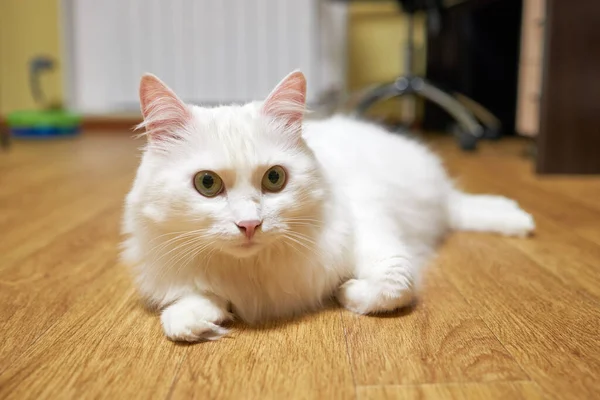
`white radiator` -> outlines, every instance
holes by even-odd
[[[138,109],[137,90],[140,76],[145,72],[154,73],[169,85],[186,101],[209,105],[263,99],[280,79],[294,69],[299,68],[306,74],[308,81],[308,100],[312,101],[325,90],[343,85],[344,73],[345,20],[345,11],[333,5],[313,0],[63,0],[63,11],[65,22],[65,48],[69,62],[66,74],[70,106],[84,113],[105,113]]]

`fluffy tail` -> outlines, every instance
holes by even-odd
[[[450,196],[449,209],[451,228],[455,230],[499,233],[508,236],[526,236],[533,232],[535,228],[535,223],[533,217],[521,209],[516,202],[507,198],[501,196],[483,195],[471,195],[456,191]]]

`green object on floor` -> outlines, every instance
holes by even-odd
[[[80,132],[81,120],[81,115],[62,109],[62,106],[51,105],[47,103],[40,86],[39,76],[42,71],[53,69],[55,64],[53,60],[46,57],[41,56],[32,59],[29,66],[30,74],[30,87],[33,98],[44,109],[40,110],[21,110],[13,112],[7,115],[7,123],[10,133],[13,137],[26,138],[46,138],[72,136],[76,135]]]
[[[12,135],[16,137],[41,138],[45,137],[68,136],[76,135],[80,131],[81,117],[80,115],[64,110],[22,110],[11,113],[7,116],[7,122]]]

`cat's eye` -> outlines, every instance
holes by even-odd
[[[286,173],[282,166],[275,166],[267,170],[262,179],[262,186],[265,191],[272,192],[277,192],[283,189],[286,183]]]
[[[201,194],[206,197],[212,197],[216,196],[222,192],[224,186],[221,178],[215,173],[211,171],[202,171],[197,173],[194,177],[194,186],[197,191]]]

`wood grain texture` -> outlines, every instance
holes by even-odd
[[[315,399],[354,398],[354,390],[351,369],[347,358],[346,345],[339,310],[334,309],[286,323],[268,325],[259,329],[239,328],[232,337],[221,342],[208,343],[190,353],[183,363],[172,392],[175,398],[239,398],[243,392],[243,398],[260,399],[275,399],[300,397]]]
[[[427,274],[421,299],[414,310],[381,317],[363,317],[344,310],[343,318],[347,333],[350,356],[357,385],[411,384],[443,382],[477,382],[501,380],[516,380],[529,379],[526,375],[473,309],[447,279],[441,269],[433,268]]]
[[[410,385],[402,386],[374,386],[360,387],[358,390],[358,399],[361,400],[425,400],[429,399],[452,400],[504,400],[508,399],[515,400],[541,400],[543,397],[538,388],[532,382],[496,382],[483,384],[440,384],[422,385],[414,386]]]
[[[522,164],[520,169],[503,173],[500,164],[518,162],[516,149],[507,146],[501,150],[483,151],[480,157],[488,159],[486,163],[476,162],[475,158],[465,159],[450,147],[442,146],[438,149],[445,154],[452,171],[460,174],[463,186],[474,192],[488,191],[507,194],[518,201],[543,221],[534,238],[525,241],[512,238],[497,238],[492,242],[484,235],[457,233],[449,238],[447,246],[470,249],[462,252],[443,252],[438,260],[439,265],[469,303],[478,306],[480,315],[511,354],[524,368],[531,378],[543,388],[547,397],[559,398],[595,398],[599,388],[594,376],[600,373],[600,300],[597,286],[583,283],[586,275],[593,281],[598,279],[600,261],[584,255],[586,246],[596,252],[598,243],[587,242],[585,237],[577,237],[579,224],[593,224],[600,228],[599,214],[564,196],[548,196],[537,190],[536,185],[520,177],[530,175],[529,167]],[[564,232],[575,233],[576,239],[569,244],[561,238]],[[548,229],[548,219],[561,227],[562,231]],[[564,371],[559,377],[549,371],[556,368]],[[542,245],[556,239],[559,246]],[[563,260],[561,268],[551,261],[557,259]],[[519,326],[519,329],[507,329],[507,326]],[[579,240],[583,244],[579,247],[575,246]],[[598,180],[589,183],[597,185]]]
[[[140,144],[126,135],[95,135],[68,141],[15,142],[11,150],[0,155],[0,399],[68,398],[213,399],[227,398],[386,399],[581,399],[598,398],[600,369],[600,207],[592,198],[600,198],[600,178],[537,178],[529,161],[520,157],[526,142],[506,140],[494,144],[483,143],[480,152],[468,155],[457,150],[452,140],[438,139],[432,143],[467,190],[511,195],[535,215],[539,228],[535,237],[527,239],[502,238],[494,235],[457,233],[449,237],[428,269],[421,298],[414,309],[382,317],[360,317],[335,307],[291,321],[253,328],[234,323],[232,336],[217,342],[189,346],[171,343],[163,337],[159,320],[140,306],[126,267],[118,263],[119,227],[123,198],[133,177]]]
[[[481,191],[503,194],[518,200],[523,207],[533,214],[539,228],[534,241],[517,240],[511,242],[566,284],[588,292],[600,299],[600,276],[597,272],[600,258],[600,231],[598,221],[598,209],[592,206],[593,198],[600,199],[600,179],[577,177],[566,179],[562,177],[554,178],[536,178],[524,168],[522,160],[518,157],[519,149],[508,144],[498,149],[484,149],[485,156],[502,161],[482,164],[474,160],[466,159],[452,148],[447,148],[444,152],[453,172],[458,176],[463,187],[474,192]]]

